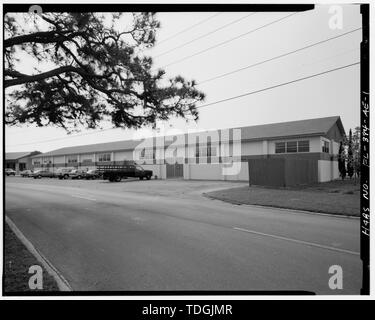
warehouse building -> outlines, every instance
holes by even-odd
[[[256,159],[293,159],[297,161],[309,160],[315,168],[313,181],[323,182],[339,178],[337,156],[340,142],[346,134],[339,116],[329,117],[253,126],[183,134],[149,138],[141,140],[130,140],[62,148],[32,157],[32,164],[34,169],[46,169],[54,171],[60,168],[76,168],[86,170],[93,169],[101,165],[117,165],[122,164],[126,161],[133,161],[144,168],[153,170],[154,176],[163,179],[174,178],[243,181],[249,181],[249,161]]]
[[[26,170],[30,170],[32,167],[32,161],[31,157],[38,154],[42,153],[38,151],[34,151],[32,152],[10,152],[5,154],[5,168],[9,168],[15,170],[17,175],[21,171]]]

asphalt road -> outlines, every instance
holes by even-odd
[[[24,234],[63,275],[74,290],[138,291],[151,290],[306,290],[322,294],[359,294],[361,286],[361,261],[359,255],[359,220],[303,213],[276,209],[234,205],[203,197],[201,192],[221,188],[227,188],[241,185],[222,182],[177,181],[125,181],[117,184],[101,181],[77,181],[50,179],[39,180],[8,177],[6,181],[6,213]],[[340,265],[343,271],[343,290],[331,290],[327,284],[331,275],[327,272],[332,265]]]

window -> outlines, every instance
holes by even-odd
[[[287,151],[288,153],[292,153],[297,152],[297,141],[290,141],[292,142],[287,142]]]
[[[309,140],[304,140],[302,141],[298,141],[298,152],[309,152]]]
[[[207,157],[207,147],[199,147],[199,152],[198,150],[199,157]]]
[[[309,140],[303,140],[301,141],[276,142],[275,145],[275,153],[285,153],[308,152],[310,151],[309,144]]]
[[[143,159],[155,159],[155,153],[153,149],[145,149],[144,147],[141,151],[140,158]]]
[[[98,157],[98,161],[101,162],[107,162],[111,161],[111,154],[109,153],[102,153],[104,154],[99,154]]]
[[[275,145],[275,153],[285,153],[286,149],[285,151],[285,142],[276,142]]]
[[[34,161],[33,165],[34,163],[34,166],[37,166],[41,164],[42,163],[38,160],[39,161]]]
[[[217,148],[215,147],[211,147],[208,149],[209,155],[209,156],[216,157],[217,155]]]
[[[77,163],[78,159],[77,155],[72,155],[74,156],[68,156],[67,161],[69,163]]]
[[[82,155],[80,159],[81,162],[84,163],[92,163],[93,161],[93,157],[92,153],[91,155],[85,154],[87,155]]]
[[[211,148],[201,146],[200,147],[196,149],[196,157],[216,157],[217,155],[217,148],[215,147],[209,147]]]
[[[325,141],[322,141],[322,152],[327,153],[329,153],[329,142]]]

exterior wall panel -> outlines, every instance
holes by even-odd
[[[131,151],[115,151],[114,154],[114,159],[112,160],[116,161],[133,160],[133,152]]]
[[[269,158],[265,159],[253,159],[248,161],[249,171],[249,184],[252,185],[273,186],[284,187],[302,184],[314,183],[318,181],[318,162],[312,159],[308,160],[304,159],[288,158]]]
[[[323,160],[318,160],[318,170],[319,182],[326,182],[332,180],[333,178],[332,166],[332,162],[331,161]]]
[[[241,154],[244,155],[259,155],[263,154],[263,141],[256,141],[252,142],[248,141],[250,142],[243,142],[241,145]]]
[[[249,179],[248,163],[246,162],[239,162],[239,171],[237,174],[229,175],[229,174],[224,176],[223,179],[229,181],[248,181]]]
[[[190,171],[190,175],[189,179],[206,180],[221,180],[222,175],[221,166],[220,164],[190,164],[189,167]]]

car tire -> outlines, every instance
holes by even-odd
[[[40,175],[38,175],[38,179],[41,179],[43,177]]]
[[[146,177],[148,181],[149,180],[151,179],[151,176],[148,176]]]
[[[63,177],[64,179],[68,179],[70,177],[68,175],[64,175]]]

